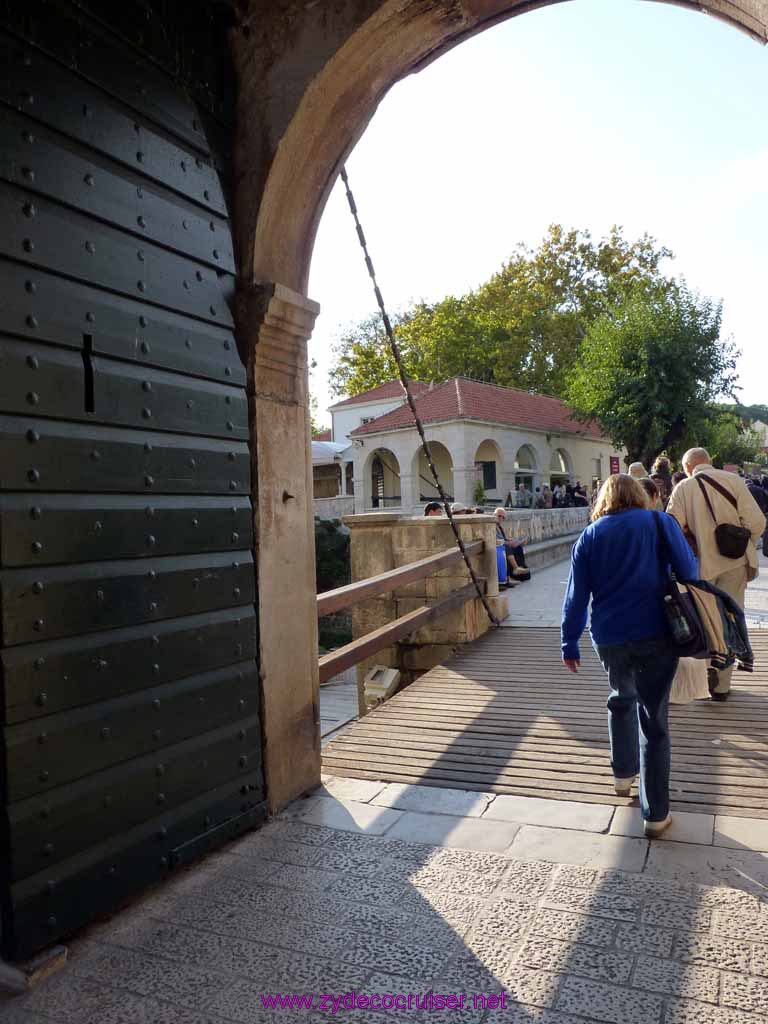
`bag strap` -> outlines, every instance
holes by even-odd
[[[657,554],[660,567],[663,575],[665,574],[669,563],[667,542],[661,521],[661,513],[657,511],[652,512],[656,528],[657,538]]]
[[[703,495],[711,516],[711,517],[717,527],[717,519],[708,493],[703,481],[704,478],[697,476],[695,478],[700,488]]]
[[[738,510],[738,501],[729,490],[715,480],[704,475],[701,474],[696,476],[697,480],[706,482],[725,497],[731,504],[734,508]]]

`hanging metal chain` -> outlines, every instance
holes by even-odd
[[[427,462],[446,515],[451,526],[454,536],[480,600],[493,626],[498,627],[500,623],[490,606],[482,586],[468,555],[451,510],[448,497],[442,485],[427,442],[422,422],[418,414],[403,361],[376,277],[375,271],[368,250],[367,242],[360,222],[357,207],[350,187],[346,167],[341,168],[341,178],[345,186],[347,199],[355,224],[357,233],[364,255],[366,266],[373,285],[375,295],[391,351],[398,370],[400,381],[413,417]]]

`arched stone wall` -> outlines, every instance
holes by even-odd
[[[238,268],[237,339],[248,365],[258,576],[269,599],[259,606],[259,635],[270,803],[273,809],[319,782],[316,647],[294,643],[297,630],[308,637],[314,634],[314,543],[312,519],[307,370],[307,345],[318,309],[305,295],[317,224],[343,161],[357,142],[390,86],[468,38],[508,18],[565,0],[338,0],[332,4],[292,0],[245,0],[233,7],[232,50],[238,82],[232,209]],[[707,11],[740,27],[765,44],[768,39],[768,0],[708,0]],[[457,496],[464,500],[472,472],[466,452],[460,452],[453,472]],[[698,0],[655,0],[701,11]],[[293,588],[274,601],[283,579],[292,578]],[[310,751],[303,764],[297,764],[296,751]]]
[[[316,228],[341,164],[365,130],[383,96],[396,81],[420,69],[467,38],[509,18],[565,0],[359,0],[355,3],[330,5],[256,0],[234,36],[237,60],[241,70],[240,109],[241,130],[237,152],[241,183],[238,208],[239,240],[244,274],[253,281],[275,281],[305,294]],[[722,17],[764,43],[768,42],[768,0],[709,0],[705,8],[695,0],[654,0]]]

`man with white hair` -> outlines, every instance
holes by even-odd
[[[708,452],[702,448],[692,448],[684,454],[682,462],[687,478],[676,485],[666,510],[675,518],[695,548],[699,562],[701,578],[712,583],[732,596],[743,609],[747,583],[758,576],[757,543],[766,527],[766,519],[742,478],[733,473],[713,468]],[[725,524],[740,526],[750,532],[743,556],[730,557],[721,552],[715,534],[716,527]],[[732,666],[724,670],[709,669],[709,689],[713,700],[726,701],[730,693]]]

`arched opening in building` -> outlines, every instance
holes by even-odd
[[[519,448],[515,457],[514,470],[514,480],[515,490],[519,493],[523,489],[522,493],[532,495],[538,485],[539,473],[538,461],[535,451],[531,445],[525,444]]]
[[[419,448],[413,459],[414,492],[419,503],[435,500],[439,500],[440,496],[434,481],[423,449]],[[454,500],[455,490],[454,485],[453,460],[450,452],[445,445],[437,441],[429,441],[428,445],[431,457],[437,471],[441,483],[450,501]]]
[[[503,457],[499,445],[494,441],[486,439],[477,448],[474,459],[475,473],[475,488],[479,497],[482,490],[482,496],[477,503],[499,504],[503,501],[504,475]]]
[[[565,485],[572,483],[572,460],[569,453],[564,448],[558,448],[552,454],[550,465],[550,486]]]
[[[397,458],[393,452],[387,449],[380,448],[372,453],[368,461],[366,475],[367,505],[369,509],[380,510],[400,507],[402,502],[400,466]]]

